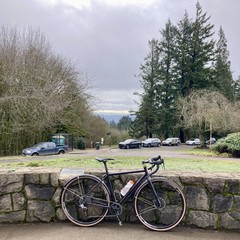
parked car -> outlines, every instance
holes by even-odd
[[[186,141],[186,144],[189,145],[200,145],[201,144],[200,139],[196,138],[191,138],[190,140]]]
[[[31,156],[46,155],[59,154],[63,154],[69,150],[69,149],[68,145],[56,145],[55,143],[51,142],[41,142],[29,148],[28,148],[22,150],[22,155],[25,156]]]
[[[181,143],[181,141],[178,137],[177,139],[179,146]]]
[[[128,139],[123,142],[120,142],[119,144],[119,148],[121,149],[126,148],[124,149],[135,148],[141,148],[142,146],[142,142],[138,140],[132,139]]]
[[[216,143],[216,139],[214,138],[212,138],[210,139],[205,142],[207,146],[208,145]]]
[[[167,146],[165,145],[170,146],[175,146],[173,145],[177,146],[181,143],[178,142],[181,141],[177,138],[167,138],[166,140],[162,141],[162,145]]]
[[[161,144],[161,140],[158,138],[149,138],[144,141],[142,141],[142,146],[145,147],[159,147]]]

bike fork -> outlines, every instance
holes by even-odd
[[[162,204],[160,200],[154,187],[152,181],[151,176],[150,178],[149,176],[148,181],[152,189],[154,196],[156,200],[156,204],[158,208],[161,208],[162,206]]]

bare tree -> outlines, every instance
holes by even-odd
[[[180,113],[183,118],[184,127],[188,129],[194,128],[202,141],[206,132],[210,132],[210,134],[213,132],[223,135],[231,132],[240,131],[240,110],[238,101],[236,103],[228,101],[221,93],[207,90],[193,91],[188,97],[179,99]]]
[[[60,128],[80,135],[88,118],[91,114],[90,106],[91,102],[91,97],[88,93],[89,86],[87,81],[81,73],[76,70],[76,66],[61,56],[54,54],[51,46],[44,36],[39,30],[35,30],[31,28],[21,32],[16,28],[5,26],[0,27],[0,146],[5,151],[10,151],[16,153],[25,145],[39,140]]]

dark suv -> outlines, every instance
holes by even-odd
[[[119,148],[121,149],[126,148],[124,149],[135,148],[141,148],[142,146],[142,142],[134,139],[128,139],[123,142],[120,142],[119,144]]]

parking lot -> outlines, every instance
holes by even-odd
[[[191,146],[183,144],[182,144],[178,146],[166,146],[147,148],[140,148],[130,149],[108,148],[101,148],[98,150],[93,149],[81,150],[82,151],[76,150],[74,151],[69,153],[69,155],[75,155],[81,154],[91,156],[97,156],[101,157],[102,156],[106,157],[123,156],[141,156],[144,158],[156,157],[160,154],[162,158],[180,158],[184,159],[188,158],[203,159],[203,158],[214,159],[225,160],[240,161],[240,159],[235,158],[213,157],[207,156],[193,155],[188,151],[195,148],[195,146]]]
[[[162,158],[178,158],[182,159],[191,158],[201,159],[203,158],[214,159],[227,160],[240,161],[240,159],[234,158],[212,157],[194,155],[190,154],[188,150],[195,148],[194,146],[184,145],[186,144],[182,144],[178,146],[166,146],[146,148],[126,149],[120,149],[116,147],[109,147],[105,146],[103,147],[101,146],[99,150],[94,149],[96,148],[91,148],[84,150],[75,149],[63,155],[62,154],[58,155],[40,156],[29,156],[25,157],[21,156],[7,157],[1,157],[0,160],[2,163],[17,162],[22,162],[38,160],[42,160],[42,161],[50,159],[62,158],[66,156],[70,158],[73,157],[73,158],[83,156],[103,157],[126,156],[142,156],[144,160],[144,158],[156,157],[160,154]]]

